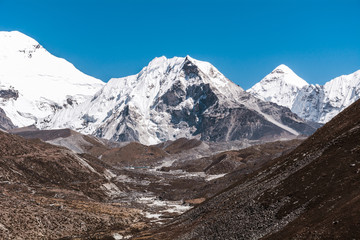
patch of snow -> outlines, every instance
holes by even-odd
[[[183,213],[191,209],[192,207],[188,205],[180,204],[172,204],[168,205],[169,208],[165,210],[163,210],[163,212],[176,213]]]
[[[161,220],[160,219],[162,218],[159,218],[163,215],[162,214],[158,214],[147,212],[143,212],[144,216],[149,219]]]
[[[118,233],[115,233],[112,235],[115,240],[119,240],[124,239],[124,237]]]
[[[219,174],[215,175],[207,175],[205,178],[206,181],[209,181],[220,178],[226,175],[227,174]]]
[[[138,200],[139,203],[147,204],[149,207],[153,208],[157,207],[159,208],[163,208],[163,210],[161,210],[161,212],[178,213],[180,214],[192,208],[192,207],[186,204],[185,204],[181,201],[165,201],[159,200],[155,197],[140,197]],[[159,217],[163,215],[161,214],[157,214]]]

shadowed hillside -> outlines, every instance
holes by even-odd
[[[182,215],[165,227],[143,234],[141,239],[285,239],[357,239],[360,234],[359,222],[360,210],[360,190],[358,186],[360,178],[360,101],[357,101],[320,129],[289,154],[268,162],[264,167],[250,175],[239,178],[239,182],[193,209]]]

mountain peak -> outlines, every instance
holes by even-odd
[[[187,54],[184,61],[192,61],[190,62],[195,61],[199,61],[195,59],[188,55]]]
[[[296,96],[296,94],[300,89],[309,84],[293,72],[288,66],[282,64],[277,67],[269,74],[263,78],[260,82],[256,83],[253,87],[248,90],[248,92],[261,99],[266,101],[270,101],[286,107],[291,108]]]
[[[165,64],[167,65],[182,64],[180,63],[190,62],[196,65],[201,61],[194,59],[188,55],[185,57],[181,57],[175,56],[171,58],[168,58],[165,56],[156,57],[150,61],[147,67],[152,67]]]
[[[34,39],[18,31],[0,31],[0,90],[8,93],[8,97],[0,96],[1,107],[14,124],[18,126],[24,126],[33,124],[39,119],[48,116],[59,109],[70,105],[84,101],[86,97],[91,96],[103,86],[103,82],[81,72],[70,63],[64,59],[54,56],[44,48]]]
[[[302,88],[304,86],[309,85],[306,81],[301,78],[293,71],[287,66],[284,64],[282,64],[277,67],[269,74],[263,78],[260,82],[261,83],[268,82],[272,82],[277,81],[275,82],[281,81],[288,85],[294,86],[298,88]]]
[[[272,72],[272,73],[274,72],[281,73],[290,72],[294,73],[293,72],[288,66],[284,64],[281,64],[275,68]]]

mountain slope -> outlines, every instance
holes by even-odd
[[[308,85],[308,83],[294,73],[290,68],[283,64],[276,68],[269,74],[247,91],[252,94],[256,97],[261,99],[265,101],[273,102],[279,105],[287,107],[291,109],[294,102],[297,94],[299,90],[303,87]]]
[[[17,31],[11,32],[0,32],[0,106],[16,126],[21,127],[31,125],[37,122],[39,118],[43,118],[55,112],[56,110],[83,102],[87,97],[93,95],[105,84],[99,80],[84,74],[78,70],[70,63],[63,59],[53,56],[48,52],[35,40]]]
[[[123,231],[130,232],[143,227],[141,211],[134,208],[129,208],[118,203],[114,204],[107,202],[123,192],[115,185],[113,169],[108,165],[98,159],[85,154],[77,154],[65,148],[51,145],[38,140],[29,140],[0,131],[0,239],[58,239],[73,236],[75,237],[95,235],[100,231],[106,231],[110,232],[115,229],[119,232]]]
[[[303,118],[320,123],[326,123],[351,104],[360,98],[360,70],[351,74],[338,77],[328,82],[323,86],[315,85],[310,85],[303,88],[299,91],[297,95],[291,110]]]
[[[197,137],[207,141],[225,141],[243,139],[254,139],[293,136],[312,133],[315,129],[310,127],[294,114],[287,109],[274,104],[264,102],[254,97],[229,80],[214,67],[210,63],[199,61],[188,56],[184,58],[178,57],[168,59],[164,57],[156,58],[152,61],[136,75],[118,79],[112,79],[92,98],[80,105],[57,112],[51,119],[46,119],[38,126],[43,129],[64,128],[70,128],[88,134],[117,141],[139,141],[145,144],[155,144],[159,142],[184,137],[190,138]]]
[[[360,143],[354,140],[360,138],[360,99],[338,115],[315,133],[289,154],[273,160],[260,170],[248,176],[240,178],[238,183],[220,193],[216,196],[184,214],[167,226],[144,234],[140,239],[356,239],[359,235],[359,225],[360,207],[358,182],[360,181],[359,169]]]

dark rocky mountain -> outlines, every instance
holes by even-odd
[[[163,57],[154,59],[139,74],[119,79],[112,79],[93,97],[82,104],[58,112],[52,117],[39,124],[41,129],[70,128],[80,132],[115,141],[138,141],[143,144],[151,145],[170,140],[175,140],[183,137],[188,138],[197,138],[203,141],[230,141],[247,139],[256,140],[272,140],[286,137],[291,138],[301,135],[311,135],[316,129],[286,108],[257,99],[229,80],[214,67],[210,63],[199,61],[188,56],[184,58],[175,57],[171,59]]]
[[[142,234],[138,239],[357,239],[360,235],[359,220],[360,212],[359,189],[358,184],[360,180],[359,170],[360,146],[360,101],[357,101],[334,118],[290,153],[268,162],[260,169],[248,175],[239,176],[237,183],[177,218],[170,224],[162,228]]]
[[[5,130],[7,130],[12,129],[16,127],[12,122],[11,119],[7,117],[5,112],[4,112],[2,108],[0,108],[0,129]]]

